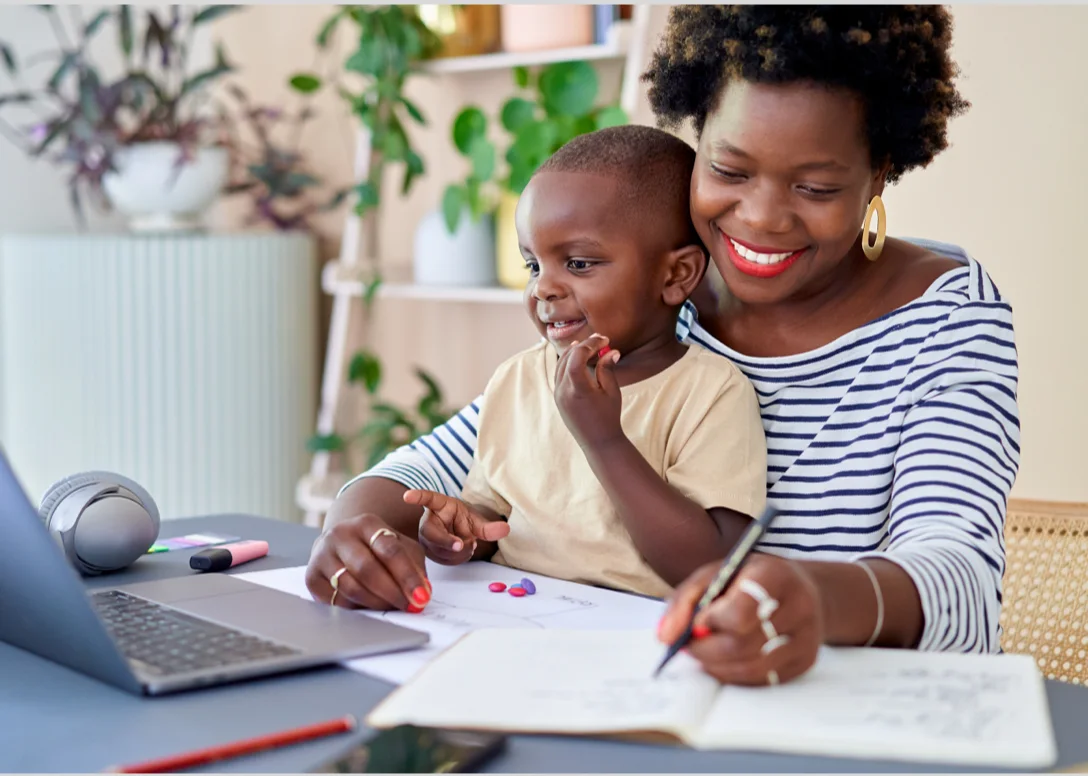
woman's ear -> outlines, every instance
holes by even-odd
[[[688,299],[698,286],[706,270],[707,264],[707,257],[702,247],[697,245],[690,245],[669,252],[666,262],[668,269],[662,294],[663,301],[670,306],[680,306]]]

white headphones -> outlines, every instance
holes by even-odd
[[[130,479],[111,472],[93,471],[69,476],[51,486],[41,500],[39,514],[51,534],[62,548],[70,563],[83,575],[91,576],[124,568],[132,564],[148,550],[158,537],[160,522],[158,508],[147,491]]]

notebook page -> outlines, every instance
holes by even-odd
[[[697,726],[719,689],[716,682],[700,672],[688,655],[678,655],[657,680],[651,676],[665,650],[649,631],[600,631],[485,629],[472,632],[447,650],[411,681],[394,692],[366,720],[374,728],[406,723],[428,726],[531,732],[550,732],[582,734],[657,731],[680,735]]]
[[[1056,750],[1043,681],[1031,657],[1022,655],[968,655],[881,649],[823,649],[815,667],[800,679],[772,688],[725,687],[714,704],[701,730],[694,735],[692,744],[700,748],[747,749],[779,752],[951,764],[1021,768],[1046,768],[1056,761]]]

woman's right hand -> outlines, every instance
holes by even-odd
[[[362,608],[378,610],[401,610],[419,614],[431,599],[431,586],[426,574],[424,550],[418,542],[395,531],[378,515],[363,514],[342,520],[320,535],[313,547],[305,576],[306,585],[314,599],[345,608]]]

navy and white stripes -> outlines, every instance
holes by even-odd
[[[925,617],[922,650],[997,651],[1004,552],[1003,529],[1007,500],[1019,466],[1019,419],[1016,401],[1017,361],[1011,310],[980,265],[954,246],[917,241],[925,247],[965,262],[963,267],[942,275],[922,297],[814,351],[784,358],[752,358],[732,351],[701,328],[690,305],[683,310],[677,337],[732,359],[752,381],[759,400],[768,446],[768,499],[781,513],[760,548],[782,556],[846,560],[870,555],[896,562],[911,576],[919,591]],[[481,398],[444,426],[394,453],[362,476],[384,476],[407,485],[458,495],[472,461]]]

